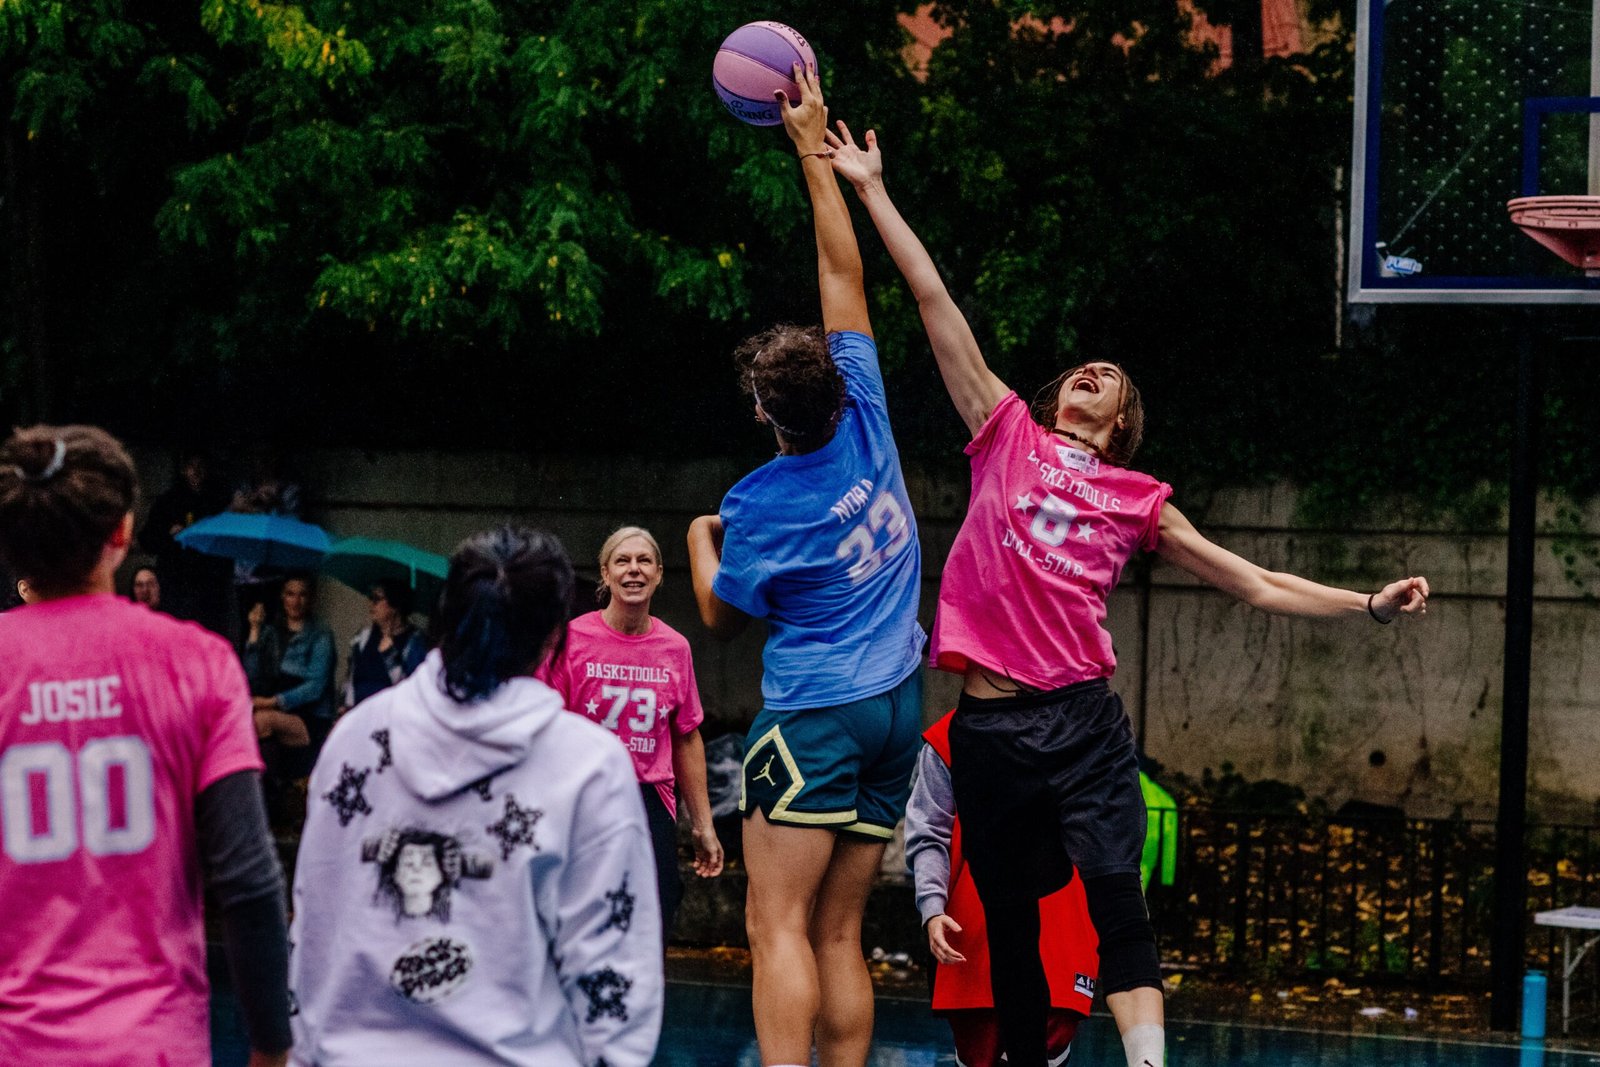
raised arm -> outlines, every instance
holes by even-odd
[[[865,132],[865,150],[856,145],[846,125],[840,120],[837,134],[827,131],[827,143],[834,151],[832,168],[851,183],[896,264],[912,290],[947,391],[969,431],[975,436],[1009,388],[989,369],[967,321],[951,297],[930,255],[890,199],[882,180],[882,157],[874,130]]]
[[[783,123],[800,156],[813,212],[818,256],[818,275],[824,331],[854,331],[872,335],[864,287],[862,263],[849,212],[829,162],[832,152],[825,140],[827,112],[815,71],[795,66],[795,78],[802,93],[798,106],[787,107],[787,98],[781,91],[776,94],[782,103]]]
[[[1156,553],[1167,561],[1249,605],[1274,614],[1313,617],[1368,616],[1386,624],[1400,615],[1425,615],[1429,588],[1424,577],[1411,577],[1392,582],[1376,593],[1366,594],[1322,585],[1292,574],[1268,571],[1206,539],[1170,502],[1164,504],[1160,518],[1160,537]]]

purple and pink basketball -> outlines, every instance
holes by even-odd
[[[798,103],[800,90],[792,75],[794,64],[813,66],[816,61],[814,52],[804,37],[791,27],[774,21],[758,21],[739,27],[723,41],[715,57],[713,69],[714,86],[723,103],[735,117],[749,124],[767,126],[781,124],[780,104],[774,97],[774,91],[782,90],[792,103]]]

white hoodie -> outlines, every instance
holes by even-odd
[[[310,782],[307,818],[295,874],[290,983],[294,998],[294,1062],[329,1067],[348,1064],[512,1064],[533,1067],[646,1067],[655,1051],[662,1016],[663,954],[654,862],[640,793],[628,755],[605,728],[564,711],[559,695],[534,678],[514,678],[481,703],[459,705],[441,690],[442,660],[435,651],[409,679],[366,700],[339,722],[321,753]]]

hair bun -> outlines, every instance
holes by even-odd
[[[22,462],[11,465],[11,470],[23,481],[30,484],[44,484],[57,476],[64,469],[67,452],[66,441],[59,436],[49,440],[37,440],[29,443],[28,454],[20,458]],[[29,469],[37,463],[38,470]]]

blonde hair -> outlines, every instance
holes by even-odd
[[[603,607],[609,602],[610,594],[605,582],[605,574],[608,561],[620,544],[631,538],[638,537],[645,540],[654,554],[658,565],[664,567],[660,546],[649,530],[639,526],[627,525],[618,528],[607,537],[598,554],[599,578],[595,595],[596,602]]]

